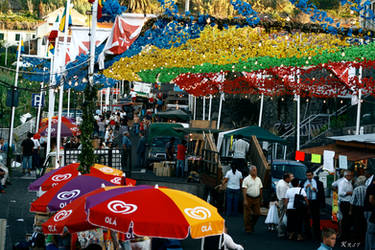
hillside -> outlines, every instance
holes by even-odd
[[[40,21],[43,16],[65,5],[66,0],[2,0],[0,3],[0,18],[0,26],[19,29],[34,25]],[[257,12],[267,17],[278,20],[290,19],[294,21],[303,22],[310,22],[309,16],[303,13],[292,5],[289,0],[244,0],[250,3]],[[233,17],[238,15],[230,3],[230,0],[190,0],[190,11],[194,14],[202,13],[211,15],[220,18]],[[345,26],[349,26],[357,22],[356,17],[351,14],[349,8],[340,6],[339,0],[309,0],[315,3],[318,7],[327,11],[330,16],[336,19],[340,19],[341,23]],[[157,0],[119,0],[120,4],[129,7],[129,11],[139,13],[150,13],[159,14],[161,11],[160,5]],[[90,9],[90,5],[87,0],[72,0],[75,9],[83,14]],[[184,11],[185,0],[177,0],[177,4],[181,13]]]

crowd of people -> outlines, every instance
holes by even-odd
[[[278,236],[291,240],[301,241],[307,239],[311,239],[315,241],[327,241],[328,246],[332,247],[333,238],[353,244],[364,246],[366,250],[375,248],[375,201],[375,179],[369,167],[363,175],[353,176],[353,172],[349,170],[342,172],[340,177],[332,184],[332,190],[338,194],[338,204],[339,208],[338,215],[337,232],[332,229],[328,229],[322,233],[321,229],[328,224],[322,222],[322,210],[325,206],[325,192],[323,184],[311,170],[307,170],[304,181],[296,178],[290,173],[285,173],[283,177],[276,185],[275,193],[271,195],[268,212],[265,222],[269,231],[276,231]],[[248,170],[250,174],[246,175],[246,171],[242,171],[243,167],[238,169],[238,160],[233,160],[230,171],[227,171],[222,183],[226,185],[226,216],[236,216],[239,211],[238,207],[242,188],[243,201],[244,230],[249,233],[254,232],[255,226],[260,215],[260,207],[262,203],[262,194],[263,184],[257,174],[256,166],[250,166]],[[243,151],[247,151],[247,145],[241,142]],[[318,249],[332,249],[328,247]],[[331,217],[326,219],[330,221]]]

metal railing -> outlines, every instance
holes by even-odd
[[[94,151],[94,153],[96,156],[96,163],[105,165],[114,168],[122,170],[122,153],[120,149],[99,149]],[[79,162],[78,158],[81,152],[81,150],[77,149],[65,149],[64,152],[64,164],[67,165],[73,163]]]
[[[332,117],[341,115],[342,114],[347,111],[350,106],[351,105],[347,105],[343,106],[335,112],[331,114],[318,114],[312,115],[302,121],[300,126],[301,134],[302,136],[306,136],[307,137],[307,141],[313,140],[313,137],[314,138],[321,133],[320,129],[324,126],[327,126],[327,130],[328,128],[329,130]],[[282,135],[281,134],[281,138],[286,139],[291,136],[295,136],[295,127],[293,127],[290,129]]]

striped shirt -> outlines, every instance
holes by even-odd
[[[364,185],[362,185],[355,188],[354,187],[353,193],[351,198],[350,203],[351,204],[355,206],[359,206],[362,207],[364,206],[364,202],[366,194],[366,189],[368,188]]]

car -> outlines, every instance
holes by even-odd
[[[166,156],[166,144],[170,141],[171,137],[175,137],[175,152],[177,152],[177,146],[185,137],[185,133],[176,131],[174,128],[183,128],[182,124],[172,123],[154,123],[150,125],[147,131],[146,142],[146,162],[148,166],[152,163],[155,162],[165,161],[167,157]]]
[[[291,160],[273,160],[271,164],[271,171],[272,189],[276,191],[276,186],[277,182],[283,178],[284,173],[291,173],[295,176],[294,177],[299,179],[302,180],[306,179],[306,173],[307,169],[306,165],[300,162]]]
[[[162,137],[155,137],[152,139],[150,144],[148,145],[146,153],[148,165],[154,162],[157,162],[166,161],[167,157],[166,152],[166,144],[170,141],[171,137],[172,136],[166,136]],[[175,153],[177,153],[177,145],[182,141],[176,137],[175,142]]]

